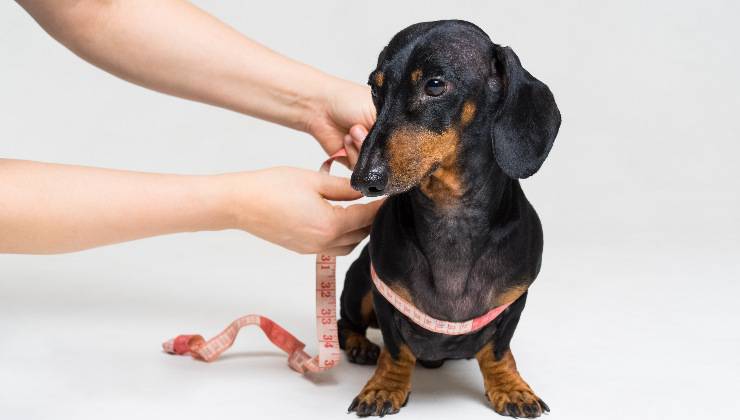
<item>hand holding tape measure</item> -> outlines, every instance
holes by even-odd
[[[326,254],[317,254],[316,259],[316,326],[319,345],[319,355],[312,357],[304,351],[305,344],[299,340],[285,329],[270,319],[260,315],[252,314],[236,319],[219,334],[207,341],[201,335],[193,334],[180,335],[163,343],[162,348],[168,353],[180,355],[188,354],[197,359],[209,362],[215,360],[232,345],[241,329],[246,326],[255,325],[259,326],[271,342],[288,354],[288,366],[299,373],[314,372],[321,372],[336,366],[340,359],[340,351],[338,337],[336,301],[336,257]],[[346,151],[343,149],[333,155],[322,164],[320,171],[328,173],[333,161],[341,157],[346,157]]]

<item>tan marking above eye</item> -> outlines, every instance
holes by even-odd
[[[464,127],[468,125],[474,119],[476,111],[476,106],[474,102],[469,100],[464,103],[463,106],[460,119],[462,127]]]
[[[410,76],[411,77],[411,81],[414,83],[418,82],[421,78],[422,77],[422,73],[421,69],[417,69],[413,71]]]
[[[378,72],[380,71],[376,72],[373,78],[376,86],[381,88],[384,82],[384,76],[383,72]]]

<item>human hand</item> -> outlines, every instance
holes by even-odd
[[[363,142],[369,131],[364,127],[360,125],[356,125],[350,128],[349,133],[344,136],[344,146],[347,153],[348,168],[353,169],[359,157],[360,150]]]
[[[219,175],[224,182],[228,208],[235,227],[291,250],[304,254],[323,252],[333,255],[346,255],[369,234],[372,222],[383,200],[378,200],[365,204],[355,204],[345,207],[331,204],[326,200],[345,201],[359,199],[362,195],[350,187],[349,179],[314,171],[287,167],[277,167],[253,172]]]
[[[368,129],[374,124],[376,116],[375,108],[372,102],[369,87],[338,79],[333,79],[328,88],[319,100],[319,104],[308,122],[306,131],[313,135],[322,147],[328,154],[332,154],[343,147],[348,149],[348,160],[338,160],[351,169],[355,164],[361,143]],[[350,132],[356,135],[347,137]]]

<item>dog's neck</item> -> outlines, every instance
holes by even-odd
[[[518,182],[506,176],[496,163],[492,153],[482,153],[478,150],[461,150],[456,160],[457,167],[442,167],[424,183],[404,194],[413,220],[413,229],[418,239],[418,245],[426,256],[433,274],[435,287],[453,296],[463,293],[468,272],[479,256],[482,249],[488,241],[492,230],[505,224],[513,216],[511,205],[515,202],[514,197],[520,190]],[[456,181],[448,174],[455,171]],[[443,198],[444,193],[451,195]]]
[[[417,233],[428,233],[435,237],[439,235],[438,226],[452,224],[461,225],[452,232],[460,232],[461,236],[473,239],[479,236],[487,236],[491,228],[500,223],[507,217],[510,196],[518,183],[504,175],[494,161],[489,164],[475,165],[476,170],[464,169],[458,174],[459,180],[453,186],[443,185],[450,180],[436,179],[437,174],[432,174],[426,182],[433,185],[427,188],[417,187],[407,193],[408,201],[412,208]],[[428,193],[430,189],[434,189],[435,198]],[[471,232],[465,232],[468,224]],[[438,195],[448,194],[443,198]]]

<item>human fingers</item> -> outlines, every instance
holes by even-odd
[[[339,157],[335,158],[335,161],[340,164],[349,169],[352,170],[354,163],[349,160],[348,156],[341,156],[343,157]]]
[[[347,255],[355,248],[357,244],[353,244],[355,245],[336,247],[321,251],[321,254],[324,254],[334,256],[343,256]]]
[[[349,178],[338,177],[323,173],[319,173],[320,178],[318,187],[318,191],[325,199],[337,201],[345,201],[354,200],[362,197],[362,194],[351,187]]]
[[[369,203],[351,205],[347,207],[334,206],[334,222],[337,226],[338,232],[351,232],[371,225],[378,210],[384,201],[384,199],[373,201]]]
[[[367,226],[353,231],[347,232],[342,234],[333,241],[329,246],[332,247],[348,246],[350,245],[355,246],[368,236],[371,230],[371,226]]]
[[[359,149],[355,143],[351,135],[347,134],[344,138],[344,147],[347,153],[347,158],[350,169],[354,168],[359,157]]]
[[[358,124],[351,127],[349,131],[349,134],[357,148],[359,149],[361,146],[368,133],[367,129],[363,126]]]

